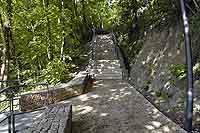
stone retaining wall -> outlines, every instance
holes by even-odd
[[[80,95],[87,92],[92,85],[92,78],[89,76],[88,76],[86,72],[80,72],[76,77],[69,82],[65,84],[63,84],[53,87],[49,88],[49,90],[34,91],[30,93],[26,93],[21,95],[19,102],[20,102],[20,107],[21,111],[31,111],[38,108],[64,100],[72,97]]]

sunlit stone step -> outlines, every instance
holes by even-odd
[[[110,60],[117,60],[118,59],[116,55],[117,54],[111,53],[99,53],[95,54],[95,59],[97,60],[101,60],[105,59]]]
[[[100,47],[99,49],[99,47],[95,49],[95,52],[98,53],[106,53],[110,52],[111,53],[115,52],[115,49],[113,48],[102,48]]]
[[[92,69],[91,68],[90,73],[95,74],[117,74],[122,75],[122,69]]]
[[[122,79],[122,75],[120,74],[96,74],[94,75],[95,79],[99,80],[102,79]]]
[[[93,61],[93,64],[91,64],[93,67],[93,69],[120,69],[120,64],[119,60],[96,60],[98,61]]]

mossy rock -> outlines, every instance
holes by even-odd
[[[168,99],[172,97],[173,97],[173,95],[167,92],[163,91],[159,91],[161,90],[155,92],[155,94],[156,96],[162,99]]]

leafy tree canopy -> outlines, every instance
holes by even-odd
[[[85,55],[87,55],[87,42],[90,41],[92,34],[92,28],[94,27],[98,30],[103,29],[109,31],[113,30],[117,35],[119,44],[126,49],[131,57],[135,55],[141,46],[140,39],[147,30],[154,28],[161,28],[177,22],[177,18],[179,15],[179,7],[177,1],[173,0],[115,0],[34,0],[0,0],[1,26],[1,31],[0,46],[1,50],[6,49],[7,53],[10,52],[10,57],[3,58],[3,52],[1,52],[1,67],[4,61],[6,60],[10,62],[9,69],[7,73],[12,78],[20,77],[20,78],[30,82],[47,81],[55,84],[60,82],[64,82],[70,79],[70,75],[82,66],[86,60]],[[193,16],[199,14],[199,0],[192,0],[187,4],[188,10]],[[9,23],[12,37],[8,38],[5,30],[6,23]],[[7,40],[10,39],[10,44]]]

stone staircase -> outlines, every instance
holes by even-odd
[[[91,66],[89,72],[93,75],[95,79],[99,80],[100,79],[122,79],[122,71],[119,59],[117,57],[115,50],[115,45],[112,39],[112,36],[110,35],[100,35],[96,37],[96,42],[94,45],[94,59],[92,64],[90,64]]]
[[[128,83],[122,79],[122,67],[118,58],[115,51],[115,46],[112,40],[111,34],[106,35],[100,35],[96,36],[96,40],[94,50],[94,59],[91,61],[87,71],[94,75],[95,80],[91,89],[93,91],[69,99],[60,101],[59,104],[67,104],[72,105],[72,117],[73,121],[72,128],[72,133],[185,133],[187,132],[178,125],[172,121],[156,108],[142,95],[132,86]],[[41,116],[41,112],[36,113],[26,114],[17,117],[22,119],[16,123],[19,132],[26,127],[32,125],[33,122],[37,124],[39,122],[35,122],[35,118],[42,118],[42,123],[41,126],[44,126],[44,129],[48,128],[53,129],[60,126],[59,124],[63,125],[62,118],[64,118],[61,111],[61,113],[54,113],[49,116],[45,116],[44,120]],[[3,126],[0,125],[0,132],[6,132],[7,125],[3,123]],[[52,126],[48,126],[49,123],[45,121],[43,122],[47,118],[51,118],[48,120],[57,122],[56,124],[52,124]],[[64,92],[59,92],[56,94],[67,94]],[[43,129],[36,125],[35,127],[38,129]],[[62,133],[57,131],[52,130],[52,132]],[[52,120],[57,117],[58,117],[59,119]],[[60,110],[58,107],[58,109],[51,111]],[[46,123],[47,125],[43,124]]]
[[[115,47],[110,34],[106,35],[100,35],[96,36],[96,40],[94,50],[94,59],[90,62],[90,66],[88,67],[88,71],[92,74],[95,79],[94,83],[93,81],[92,91],[83,95],[78,96],[62,102],[63,103],[69,103],[73,105],[73,133],[187,133],[181,127],[173,122],[163,114],[156,108],[142,95],[132,86],[128,83],[122,79],[122,65],[118,59],[115,51]]]

